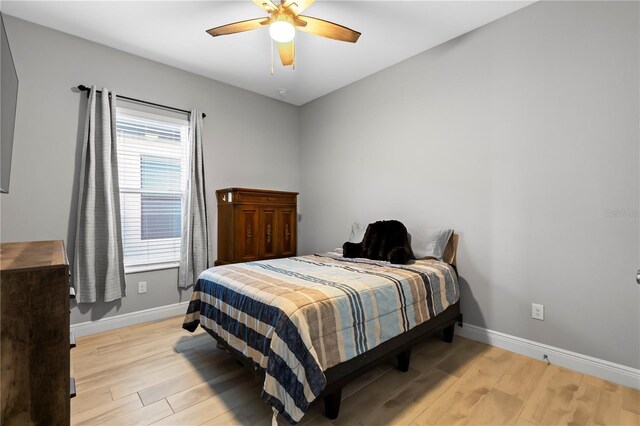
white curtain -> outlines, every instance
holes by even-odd
[[[126,287],[124,269],[117,157],[116,120],[116,95],[105,88],[100,95],[94,85],[89,94],[81,168],[80,172],[74,264],[74,284],[76,288],[76,299],[78,303],[108,302],[125,296]]]
[[[183,216],[182,229],[181,252],[178,279],[178,287],[187,288],[195,284],[201,272],[209,268],[209,235],[207,206],[205,192],[205,186],[204,165],[202,143],[202,115],[198,110],[193,110],[190,115],[190,140],[189,163],[189,179],[186,199],[184,205],[185,210]]]

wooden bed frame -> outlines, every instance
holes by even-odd
[[[318,397],[324,399],[325,415],[330,419],[336,419],[339,413],[341,400],[342,388],[347,384],[376,366],[394,357],[396,358],[398,369],[403,372],[407,372],[409,368],[412,347],[422,340],[438,332],[442,332],[443,340],[449,343],[453,342],[454,329],[457,322],[461,327],[463,317],[460,311],[460,302],[458,301],[436,316],[404,333],[399,335],[352,359],[336,365],[324,371],[327,382],[326,387]],[[264,378],[264,371],[256,366],[254,362],[229,345],[219,336],[215,332],[205,329],[218,342],[219,347],[223,348],[236,358],[238,362],[251,368],[260,380]],[[458,234],[452,234],[444,253],[443,260],[451,265],[457,273],[457,266],[456,257],[458,241]]]

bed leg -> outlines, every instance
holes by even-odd
[[[448,343],[452,343],[454,334],[455,324],[451,324],[451,325],[443,329],[443,340]]]
[[[399,370],[403,372],[407,372],[409,369],[410,360],[411,354],[411,349],[409,349],[397,355],[397,365]]]
[[[333,393],[324,397],[325,414],[329,419],[333,420],[337,418],[339,413],[341,401],[341,397],[342,389],[339,389]]]

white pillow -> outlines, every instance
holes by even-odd
[[[416,259],[427,258],[427,257],[442,260],[444,253],[444,251],[453,232],[453,229],[440,228],[438,229],[430,228],[432,229],[420,230],[411,232],[411,244],[414,255]]]
[[[352,225],[351,232],[349,240],[349,242],[356,243],[360,243],[363,239],[368,225],[364,225],[360,223],[356,222],[355,221]]]

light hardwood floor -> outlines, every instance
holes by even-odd
[[[314,403],[300,424],[307,425],[332,425],[512,424],[520,425],[585,424],[640,425],[640,392],[618,385],[456,336],[451,345],[433,337],[414,349],[409,372],[401,373],[388,363],[369,372],[343,389],[343,402],[338,420],[331,421],[324,417],[322,403]],[[272,412],[260,399],[260,386],[248,370],[240,366],[226,353],[217,349],[212,338],[201,330],[192,334],[181,329],[181,316],[167,320],[138,325],[77,339],[77,347],[72,350],[72,374],[76,379],[78,396],[71,400],[72,425],[142,425],[151,424],[174,425],[270,425]],[[279,417],[280,425],[288,424]]]

